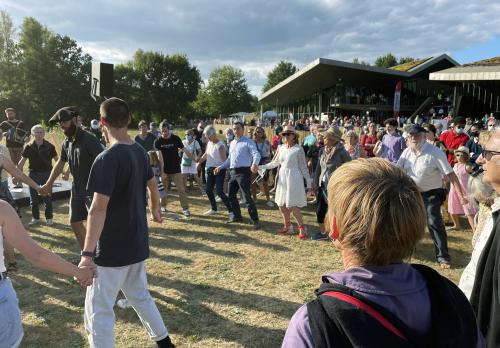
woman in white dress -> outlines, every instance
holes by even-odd
[[[302,214],[300,208],[307,205],[306,195],[306,191],[304,187],[304,179],[309,190],[311,186],[311,178],[307,167],[305,155],[303,149],[297,142],[297,135],[293,126],[286,126],[281,133],[284,140],[284,144],[279,146],[276,154],[271,162],[267,164],[259,166],[259,170],[266,169],[272,169],[280,166],[275,195],[275,202],[278,206],[283,218],[284,225],[282,229],[277,232],[281,235],[294,234],[293,226],[290,219],[292,213],[298,225],[298,239],[307,239],[307,231],[304,225]]]
[[[198,174],[197,166],[197,162],[201,156],[201,147],[198,141],[194,137],[194,132],[191,128],[185,132],[185,138],[183,142],[184,147],[192,153],[196,160],[193,160],[184,153],[182,155],[181,167],[181,171],[185,188],[187,189],[187,179],[190,174],[196,182],[203,196],[205,194],[202,180]]]

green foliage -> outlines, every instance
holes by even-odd
[[[297,67],[293,63],[285,61],[281,61],[267,74],[267,81],[263,88],[263,92],[265,92],[278,84],[290,76],[297,72]]]
[[[210,74],[207,87],[201,90],[196,101],[192,105],[195,112],[198,117],[212,117],[227,116],[233,113],[243,111],[252,111],[256,109],[256,98],[251,95],[248,88],[246,80],[242,71],[229,65],[214,69]]]
[[[134,112],[134,120],[142,119],[151,120],[167,119],[171,121],[192,118],[191,114],[187,113],[189,103],[193,102],[198,94],[201,78],[198,69],[190,64],[186,56],[182,54],[166,55],[157,52],[138,50],[130,62],[115,66],[115,95],[126,99]]]
[[[387,53],[386,55],[377,57],[375,61],[375,66],[389,68],[394,66],[398,64],[398,62],[395,56],[391,53]]]
[[[363,61],[364,60],[359,60],[359,58],[355,57],[357,58],[354,58],[352,62],[355,64],[359,64],[361,65],[368,66],[370,65],[369,62]]]
[[[412,62],[416,60],[418,60],[418,58],[409,57],[409,56],[407,57],[400,57],[399,60],[398,64],[403,64]]]

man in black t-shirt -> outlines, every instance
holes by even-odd
[[[180,138],[176,135],[171,133],[170,128],[167,122],[163,122],[160,124],[161,130],[161,135],[154,143],[154,147],[157,152],[160,161],[160,165],[163,169],[162,178],[163,185],[166,190],[169,186],[170,181],[174,181],[175,185],[177,189],[181,206],[183,210],[183,214],[186,218],[190,217],[189,205],[181,172],[181,161],[182,153],[184,153],[194,161],[196,160],[192,153],[187,149],[184,146]],[[161,200],[162,205],[166,211],[167,202],[166,197]]]
[[[86,230],[84,224],[87,219],[87,210],[90,205],[91,200],[91,196],[86,187],[91,167],[97,155],[103,151],[103,147],[96,137],[81,128],[78,124],[78,112],[75,107],[70,106],[59,109],[52,117],[49,121],[50,124],[58,123],[66,136],[61,148],[61,156],[53,168],[49,178],[44,186],[42,186],[42,194],[50,194],[52,191],[52,186],[57,177],[62,174],[66,161],[69,165],[69,169],[73,178],[70,202],[70,224],[81,248],[83,248]]]
[[[93,199],[89,214],[85,244],[79,266],[94,266],[95,261],[98,276],[87,290],[85,302],[85,326],[92,347],[114,347],[114,317],[113,308],[118,292],[121,290],[140,318],[150,337],[161,347],[173,347],[160,314],[149,292],[144,264],[149,255],[148,232],[146,209],[146,188],[149,192],[150,206],[153,221],[161,222],[161,216],[157,183],[149,163],[145,150],[131,139],[126,130],[131,120],[128,106],[122,99],[110,98],[102,103],[100,109],[102,123],[108,133],[111,146],[97,157],[91,170],[88,182],[88,190],[93,193]]]
[[[44,139],[45,131],[43,127],[39,124],[32,127],[31,132],[34,139],[25,145],[22,154],[22,158],[19,162],[18,167],[22,170],[27,159],[29,162],[29,177],[33,179],[37,184],[42,185],[48,180],[52,169],[52,160],[59,160],[54,145]],[[38,224],[40,221],[39,202],[40,198],[37,191],[30,187],[30,202],[32,213],[32,220],[27,224],[32,225]],[[53,224],[53,217],[52,200],[50,196],[46,196],[42,198],[45,205],[45,214],[46,222],[49,226]]]
[[[12,162],[16,164],[21,160],[21,154],[23,146],[29,135],[25,129],[23,121],[16,119],[16,113],[15,109],[11,108],[6,108],[5,112],[7,120],[3,121],[0,125],[1,130],[6,133],[6,147],[8,148]],[[13,178],[13,182],[16,188],[22,188],[22,184]]]

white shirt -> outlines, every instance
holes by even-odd
[[[224,142],[220,141],[216,143],[209,141],[207,144],[206,150],[207,158],[206,166],[207,168],[220,166],[224,161],[221,156],[220,152],[220,148],[225,148]]]
[[[397,165],[405,171],[407,175],[411,177],[417,185],[422,193],[434,189],[442,188],[443,177],[453,172],[452,168],[448,162],[445,153],[440,149],[426,142],[422,147],[418,155],[408,147],[404,150],[397,163]]]
[[[10,160],[11,160],[10,153],[6,146],[0,144],[0,154],[2,154],[2,155]],[[1,175],[1,181],[7,181],[9,177],[9,173],[6,170],[2,168]]]
[[[3,237],[2,228],[0,225],[0,273],[2,273],[6,271],[4,256]]]
[[[494,228],[493,223],[493,217],[490,213],[477,240],[472,253],[470,262],[466,267],[463,272],[459,282],[459,287],[464,293],[469,300],[470,298],[475,280],[477,267],[480,257],[485,246]],[[500,196],[494,199],[494,203],[491,208],[492,208],[492,213],[496,211],[500,210]]]

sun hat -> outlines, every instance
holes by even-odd
[[[464,146],[460,146],[460,147],[454,150],[454,152],[455,154],[460,152],[463,153],[467,154],[468,156],[470,153],[470,152],[469,148],[468,148]]]
[[[292,126],[289,125],[285,126],[280,134],[280,135],[291,134],[296,134],[295,128]]]

